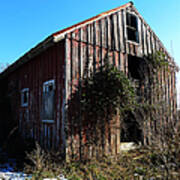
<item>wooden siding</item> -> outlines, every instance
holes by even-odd
[[[95,72],[104,63],[104,59],[108,57],[111,63],[118,67],[122,71],[126,74],[128,74],[128,55],[136,56],[142,58],[160,50],[164,52],[169,62],[169,72],[165,71],[159,72],[157,82],[159,82],[159,86],[157,90],[154,83],[151,87],[151,94],[158,94],[154,91],[159,91],[164,92],[157,96],[152,96],[150,99],[150,103],[159,103],[160,101],[164,101],[171,107],[171,114],[167,123],[163,116],[166,112],[168,107],[163,107],[160,111],[155,114],[160,116],[158,122],[149,122],[145,123],[144,127],[147,131],[147,134],[144,134],[144,143],[151,143],[157,130],[157,123],[161,126],[165,125],[166,127],[175,123],[173,122],[176,118],[176,90],[174,82],[175,82],[175,67],[171,58],[157,37],[144,20],[133,7],[128,7],[130,8],[123,9],[79,28],[66,35],[66,58],[67,66],[66,81],[67,85],[66,90],[67,97],[66,102],[70,99],[78,84],[81,84],[82,79],[90,75],[90,72]],[[126,12],[129,12],[137,16],[138,20],[139,43],[132,42],[127,39],[126,30]],[[69,137],[67,144],[67,150],[69,154],[73,153],[77,155],[82,153],[80,147],[83,138],[81,132]],[[111,140],[105,144],[108,146],[106,148],[108,152],[114,151],[118,154],[118,147],[120,143],[120,132],[113,130],[109,123],[109,128],[106,130],[112,135],[105,137]],[[75,126],[73,130],[73,122],[68,122],[71,127],[69,127],[70,131],[77,131]],[[142,93],[148,90],[141,87]],[[71,117],[67,118],[68,121],[72,121]],[[76,103],[80,102],[80,95]],[[89,149],[89,154],[92,154],[92,150]],[[78,115],[81,119],[81,114]],[[168,122],[172,120],[172,123]]]
[[[53,41],[51,36],[50,43],[47,48],[43,50],[43,43],[40,44],[40,52],[36,49],[31,59],[26,59],[28,52],[24,57],[23,63],[18,62],[14,64],[13,72],[9,71],[7,78],[8,88],[7,93],[11,100],[11,104],[13,111],[13,116],[19,127],[19,130],[25,138],[32,138],[37,141],[46,148],[52,148],[57,149],[61,148],[63,152],[67,146],[67,153],[79,156],[87,152],[91,155],[100,153],[92,148],[82,150],[80,147],[91,134],[88,134],[88,126],[84,128],[83,126],[81,110],[79,103],[81,96],[81,85],[83,78],[90,76],[90,74],[95,72],[103,65],[106,58],[120,70],[124,72],[128,77],[128,56],[138,57],[142,58],[160,50],[164,52],[169,63],[169,71],[164,70],[160,71],[156,80],[159,84],[158,89],[155,84],[151,84],[151,88],[147,90],[144,86],[139,87],[141,94],[145,99],[149,99],[150,103],[155,104],[162,100],[165,103],[161,111],[154,113],[160,115],[158,120],[153,122],[148,121],[144,123],[144,129],[146,129],[144,136],[144,143],[151,142],[159,126],[174,127],[176,114],[176,106],[175,67],[174,62],[158,38],[148,25],[133,6],[125,7],[114,12],[104,15],[96,20],[88,21],[84,24],[73,26],[73,30],[63,31],[65,35],[65,39],[58,42]],[[42,122],[42,107],[43,83],[51,79],[55,79],[55,119],[53,123]],[[113,128],[113,123],[109,121],[105,129],[105,152],[110,153],[119,153],[120,135],[120,130]],[[134,14],[138,19],[139,42],[138,43],[127,40],[126,19],[126,12]],[[29,88],[29,102],[28,107],[21,107],[21,97],[20,91],[25,88]],[[69,113],[68,101],[73,98],[73,94],[76,90],[78,84],[79,86],[79,95],[74,103]],[[77,112],[80,124],[79,129],[74,126],[71,114]],[[167,103],[171,108],[169,119],[164,116],[167,112]],[[66,124],[71,132],[71,136],[66,137]],[[113,120],[120,125],[120,119],[117,115]],[[153,96],[147,98],[145,94],[149,90]],[[162,93],[155,97],[156,91],[161,91]]]
[[[64,84],[64,60],[65,56],[64,47],[64,43],[63,41],[51,47],[39,55],[35,57],[12,73],[8,77],[8,91],[9,89],[8,95],[14,103],[10,105],[17,111],[13,113],[17,122],[19,123],[19,130],[22,134],[24,138],[32,138],[40,143],[43,147],[48,148],[60,148],[63,140],[61,131],[62,125],[62,112],[64,112],[63,102]],[[54,111],[55,115],[54,123],[42,122],[42,105],[43,87],[43,83],[51,79],[55,79],[55,109]],[[20,102],[21,98],[21,90],[25,88],[29,88],[29,102],[27,107],[22,107]],[[16,87],[12,87],[14,82],[17,82]]]

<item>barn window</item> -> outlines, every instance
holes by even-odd
[[[28,106],[29,92],[29,88],[25,88],[21,90],[21,106],[23,107],[27,107]]]
[[[50,80],[43,83],[43,104],[42,108],[43,106],[42,115],[42,120],[43,122],[47,122],[51,123],[54,122],[54,103],[55,87],[55,82],[54,80]]]
[[[138,20],[136,16],[132,14],[128,13],[126,15],[126,20],[127,36],[128,40],[139,43],[139,39],[138,28]]]
[[[128,55],[128,75],[130,78],[140,80],[145,80],[143,79],[147,78],[145,72],[148,72],[148,68],[144,59],[142,58],[138,58],[140,57]]]

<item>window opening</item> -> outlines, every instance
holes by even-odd
[[[44,81],[43,88],[43,103],[42,120],[44,122],[50,122],[48,123],[54,122],[54,106],[55,100],[54,102],[55,90],[55,82],[54,80],[50,80],[45,82]]]
[[[144,72],[149,70],[147,68],[147,67],[145,63],[145,60],[142,58],[141,58],[134,56],[129,55],[128,58],[128,77],[134,79],[138,80],[142,80],[146,78]]]
[[[28,102],[29,92],[29,88],[24,88],[23,90],[22,88],[21,95],[21,106],[24,107],[28,106]]]
[[[127,36],[128,40],[133,41],[139,43],[139,39],[138,26],[138,20],[136,16],[132,14],[128,13],[126,15],[126,22],[127,32]]]

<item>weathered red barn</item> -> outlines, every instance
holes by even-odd
[[[31,137],[39,142],[43,146],[47,148],[52,148],[64,150],[71,144],[79,143],[78,134],[70,138],[66,136],[66,128],[70,128],[67,124],[69,118],[67,114],[68,103],[74,88],[84,77],[85,69],[94,72],[101,66],[106,56],[110,57],[110,61],[128,76],[129,72],[136,80],[138,78],[135,72],[137,67],[138,61],[149,55],[159,50],[163,52],[169,64],[169,75],[163,70],[159,76],[160,87],[165,93],[162,98],[169,104],[170,110],[170,115],[168,119],[164,120],[160,120],[162,124],[166,122],[172,122],[173,126],[176,123],[173,117],[176,116],[176,95],[175,78],[176,66],[173,59],[166,50],[159,39],[135,8],[132,1],[122,6],[100,14],[96,16],[55,33],[51,35],[28,52],[5,70],[1,75],[1,80],[3,84],[2,93],[10,98],[11,105],[14,121],[17,122],[19,130],[25,138]],[[112,137],[108,137],[109,142],[109,146],[114,145],[117,153],[118,146],[120,142],[120,135],[118,130]],[[155,121],[151,125],[147,126],[149,134],[144,135],[143,142],[150,141],[152,129],[155,125]]]

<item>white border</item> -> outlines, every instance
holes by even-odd
[[[125,21],[126,25],[125,23],[126,30],[125,28],[126,34],[126,39],[127,37],[126,42],[137,45],[140,45],[140,34],[139,25],[140,21],[139,18],[135,12],[127,11],[125,11],[126,15]],[[131,40],[128,39],[127,29],[129,26],[127,24],[127,13],[131,15],[136,17],[137,21],[137,26],[138,38],[138,42]]]
[[[53,90],[55,90],[55,80],[53,79],[51,80],[45,81],[43,84],[43,92],[45,92],[45,86],[49,84],[52,84],[53,86]],[[46,119],[48,120],[42,120],[43,123],[54,123],[54,120],[50,120]]]
[[[53,79],[51,80],[45,81],[43,84],[43,92],[45,92],[45,86],[49,84],[53,84],[53,89],[55,89],[55,80]]]
[[[54,123],[54,120],[42,120],[43,123]]]
[[[29,102],[29,88],[25,88],[21,90],[21,107],[27,107]],[[23,101],[24,97],[22,96],[24,96],[24,92],[27,92],[27,101],[25,104]]]

